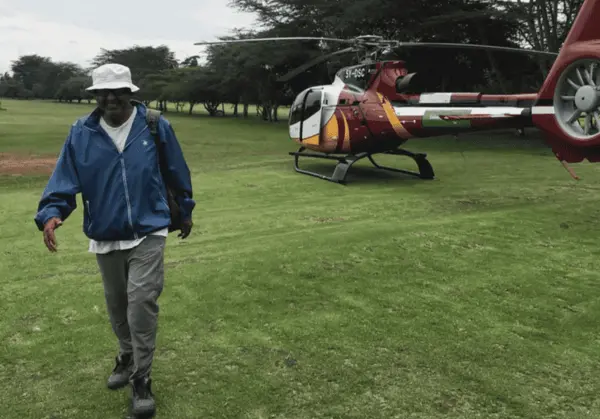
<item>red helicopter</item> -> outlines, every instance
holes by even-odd
[[[311,37],[261,38],[195,43],[197,45],[261,41],[313,40],[349,43],[349,47],[320,57],[292,71],[278,80],[284,83],[310,67],[334,55],[360,51],[369,54],[360,64],[339,69],[332,84],[311,87],[298,94],[291,107],[289,118],[289,133],[292,140],[300,144],[300,149],[289,154],[295,157],[295,171],[339,183],[344,183],[349,169],[356,161],[367,157],[376,168],[410,174],[425,179],[434,179],[434,171],[425,154],[411,152],[399,147],[409,139],[438,136],[476,130],[480,131],[511,128],[537,127],[543,131],[547,142],[557,157],[573,177],[578,178],[566,163],[585,160],[600,162],[600,24],[600,0],[585,0],[561,49],[558,54],[524,49],[470,44],[435,43],[405,43],[374,36],[361,36],[351,40]],[[404,60],[376,61],[371,58],[381,51],[387,52],[394,48],[417,46],[487,49],[556,56],[555,61],[540,91],[532,94],[490,95],[478,93],[437,93],[409,94],[405,93],[415,72],[409,75]],[[375,154],[405,155],[414,159],[419,169],[419,173],[377,165],[373,158]],[[333,159],[338,161],[332,176],[327,176],[298,168],[298,157]]]

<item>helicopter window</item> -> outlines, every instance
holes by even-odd
[[[289,124],[292,125],[302,120],[302,114],[304,98],[307,94],[300,94],[296,99],[292,105],[290,112]]]
[[[321,105],[322,91],[318,90],[319,91],[313,91],[309,92],[306,98],[303,119],[306,120],[311,116],[316,113],[321,109]]]

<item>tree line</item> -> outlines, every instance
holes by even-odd
[[[224,113],[223,103],[233,104],[233,115],[248,116],[249,106],[254,105],[265,120],[277,120],[277,107],[290,105],[295,95],[308,86],[330,83],[338,68],[357,63],[357,57],[351,54],[339,55],[311,68],[286,83],[278,82],[278,77],[320,55],[346,46],[332,42],[324,44],[308,41],[278,41],[208,46],[204,63],[197,54],[178,61],[168,46],[133,46],[125,49],[101,50],[87,69],[71,62],[59,62],[35,54],[18,57],[11,65],[12,74],[0,75],[0,97],[23,99],[49,99],[65,102],[92,101],[92,96],[84,89],[91,84],[90,70],[109,61],[130,66],[136,84],[140,86],[139,99],[147,103],[155,102],[166,112],[168,103],[177,111],[193,112],[194,106],[204,106],[211,116]],[[238,30],[222,39],[239,39],[259,37],[313,36],[345,39],[363,35],[377,35],[402,41],[470,43],[515,47],[526,47],[557,53],[583,0],[417,0],[333,0],[231,0],[231,8],[257,13],[260,30]],[[414,88],[418,91],[474,91],[504,93],[536,92],[553,61],[535,56],[493,51],[415,48],[407,49],[399,48],[385,58],[405,60],[410,72],[417,72]]]

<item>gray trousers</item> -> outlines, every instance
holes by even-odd
[[[157,301],[163,289],[164,277],[164,254],[166,237],[152,235],[147,237],[135,248],[96,255],[103,282],[106,302],[109,317],[112,328],[118,339],[121,354],[133,354],[134,368],[131,379],[150,375],[155,348],[159,307]]]

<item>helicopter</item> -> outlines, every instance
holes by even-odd
[[[435,173],[425,153],[415,153],[400,147],[410,139],[434,137],[471,131],[481,131],[511,128],[537,127],[544,133],[546,142],[571,176],[579,179],[568,164],[585,160],[600,162],[600,24],[600,0],[584,0],[559,53],[487,45],[450,43],[402,42],[369,34],[348,39],[317,37],[286,37],[238,39],[195,43],[195,45],[306,40],[347,44],[346,48],[321,56],[289,72],[277,80],[284,83],[311,67],[336,55],[356,52],[364,55],[358,64],[338,69],[332,84],[309,87],[298,94],[291,105],[288,122],[290,139],[299,144],[298,151],[288,153],[294,157],[294,167],[297,172],[345,185],[348,171],[354,163],[366,157],[377,169],[403,173],[423,179],[435,179]],[[554,57],[554,62],[538,93],[526,94],[484,94],[476,92],[449,92],[410,94],[407,89],[415,73],[409,73],[404,60],[376,60],[377,55],[406,47],[465,48],[505,51]],[[372,157],[377,154],[400,155],[412,158],[418,166],[418,172],[379,165]],[[299,168],[299,157],[338,160],[331,176]]]

